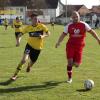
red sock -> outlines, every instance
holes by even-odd
[[[72,66],[67,66],[67,72],[69,80],[71,77],[72,79]]]

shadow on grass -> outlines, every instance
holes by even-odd
[[[0,46],[1,49],[6,48],[14,48],[14,46]]]
[[[0,94],[5,93],[12,93],[16,92],[29,91],[35,91],[44,90],[51,89],[57,86],[62,83],[64,83],[64,81],[60,82],[54,81],[49,81],[47,82],[43,82],[42,84],[29,86],[16,87],[16,89],[14,86],[14,88],[0,89]],[[8,83],[9,83],[9,82],[8,81]]]
[[[11,78],[3,82],[0,82],[0,86],[1,85],[5,86],[10,84],[16,81],[17,80],[12,80]],[[17,78],[17,79],[21,77],[23,77],[25,76],[22,76],[18,77]]]
[[[91,90],[85,89],[79,89],[75,91],[82,92],[87,92]]]
[[[4,82],[1,82],[0,85],[6,86],[7,85],[12,84],[10,83],[14,82],[14,81],[10,79]]]

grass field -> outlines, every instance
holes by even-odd
[[[83,60],[83,64],[81,65],[79,69],[75,68],[73,68],[73,80],[72,84],[70,84],[66,83],[67,78],[66,71],[66,65],[65,48],[65,44],[67,40],[67,38],[66,37],[59,48],[55,48],[55,44],[60,34],[63,30],[63,26],[57,25],[56,24],[54,32],[53,29],[48,24],[49,30],[50,28],[51,33],[50,37],[46,38],[44,48],[41,53],[37,62],[33,67],[32,71],[30,73],[26,73],[26,67],[24,67],[19,75],[19,77],[16,81],[11,83],[7,85],[3,84],[6,83],[13,74],[17,65],[19,62],[23,53],[25,44],[26,44],[28,35],[23,35],[20,47],[15,47],[15,43],[14,30],[10,28],[6,31],[5,32],[4,27],[0,27],[0,100],[100,100],[100,47],[90,34],[87,33],[86,44],[86,46],[84,50]],[[90,79],[94,80],[95,86],[91,91],[85,91],[84,88],[83,84],[85,79]],[[98,33],[100,37],[100,31],[99,29],[95,31],[98,32]]]

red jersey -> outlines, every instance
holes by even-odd
[[[75,45],[78,46],[79,45],[80,46],[85,44],[85,42],[86,32],[91,30],[90,26],[88,24],[84,22],[81,21],[77,23],[70,22],[66,27],[65,25],[64,34],[70,33],[69,34],[69,39],[67,44],[71,44],[75,46]]]

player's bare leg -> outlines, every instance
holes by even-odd
[[[70,83],[72,82],[72,69],[73,63],[73,59],[68,59],[68,63],[67,68],[68,79],[67,82]]]
[[[79,65],[76,61],[74,64],[74,65],[77,69],[80,65],[80,63]]]
[[[30,59],[30,63],[29,61],[26,71],[26,72],[30,72],[30,71],[32,67],[35,62],[32,62]]]
[[[16,40],[17,44],[16,42],[16,47],[18,47],[20,45],[21,37],[17,37]]]
[[[28,58],[28,54],[24,54],[22,59],[20,63],[18,65],[14,74],[11,79],[14,80],[16,80],[18,74],[22,68],[23,66],[26,62]]]
[[[7,30],[7,26],[5,26],[5,30]]]

